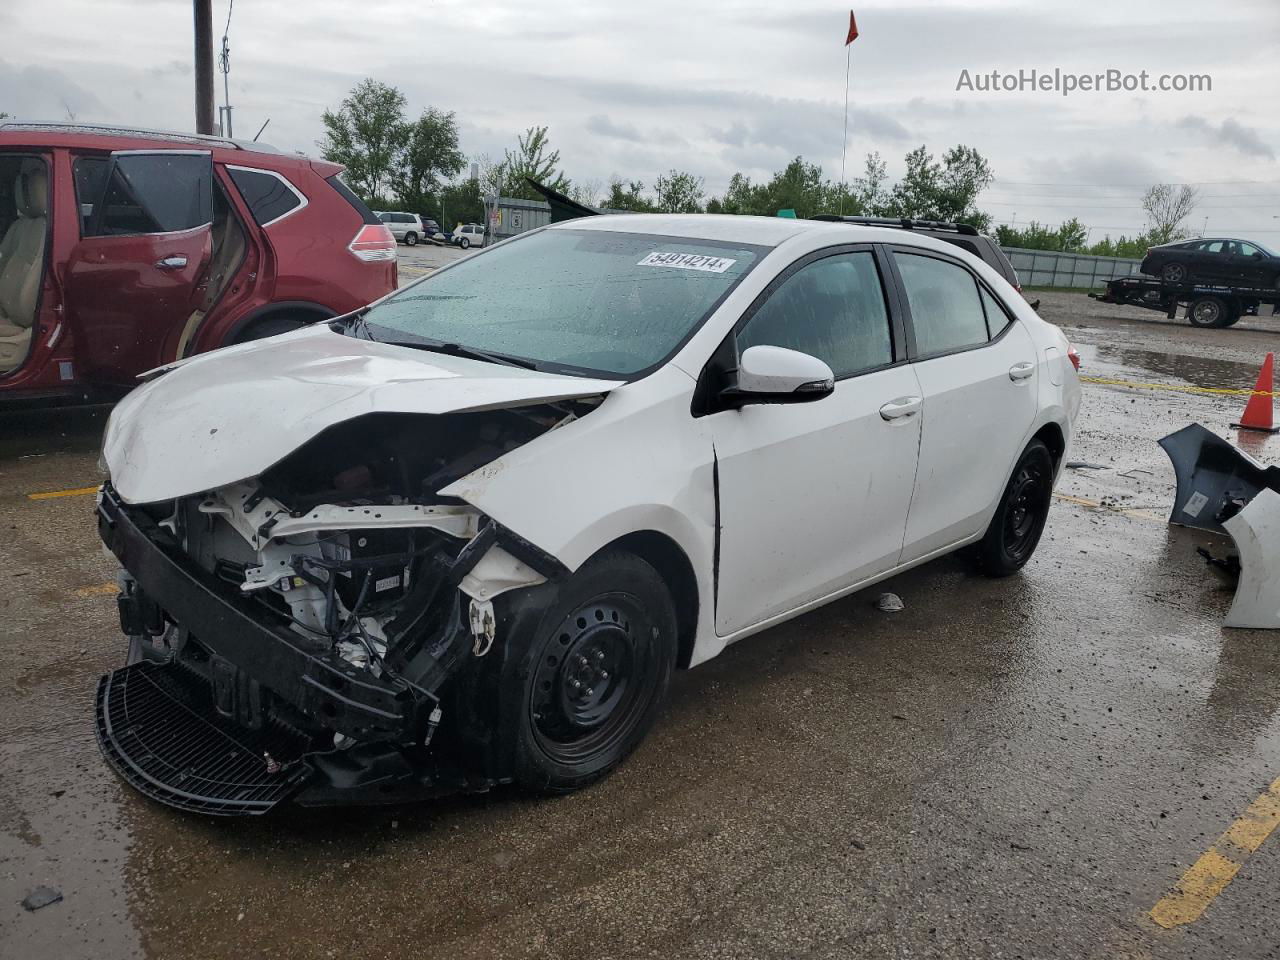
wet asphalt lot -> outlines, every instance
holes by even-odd
[[[976,577],[961,559],[946,558],[737,645],[712,662],[679,676],[655,733],[614,777],[580,794],[546,801],[507,791],[410,808],[283,812],[256,820],[210,821],[152,805],[121,785],[100,760],[92,734],[92,686],[125,655],[115,622],[111,564],[98,548],[88,496],[28,497],[94,485],[102,409],[0,415],[0,953],[15,958],[403,957],[1268,957],[1280,954],[1280,830],[1264,841],[1196,921],[1166,931],[1148,913],[1280,773],[1280,636],[1221,628],[1230,597],[1192,551],[1202,536],[1165,525],[1173,475],[1155,439],[1196,419],[1224,434],[1244,398],[1086,383],[1083,425],[1069,458],[1102,467],[1066,471],[1039,554],[1021,575],[999,582]],[[1178,386],[1249,388],[1265,351],[1280,348],[1280,319],[1211,332],[1073,295],[1045,294],[1044,315],[1067,328],[1092,376]],[[63,901],[30,914],[18,902],[41,883],[61,889]],[[907,609],[891,616],[872,606],[881,588],[899,593]],[[1253,447],[1260,459],[1280,462],[1280,438]]]

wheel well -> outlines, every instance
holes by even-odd
[[[1058,424],[1051,422],[1046,424],[1038,430],[1033,439],[1039,439],[1048,447],[1054,462],[1055,470],[1060,463],[1065,453],[1066,445],[1062,431]]]
[[[697,582],[692,565],[684,551],[667,535],[653,531],[641,531],[624,536],[608,546],[625,550],[641,558],[655,568],[670,590],[676,613],[679,648],[677,665],[687,669],[691,659],[696,632],[699,606]]]
[[[279,320],[296,320],[306,324],[329,319],[336,315],[332,311],[322,306],[299,303],[283,303],[275,306],[269,306],[252,314],[244,320],[225,338],[224,345],[236,344],[255,339],[254,329]]]

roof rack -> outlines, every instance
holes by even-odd
[[[951,231],[965,235],[978,236],[980,231],[970,224],[919,219],[854,216],[843,216],[832,214],[817,214],[809,219],[820,221],[849,223],[859,225],[887,227],[910,230],[915,229],[923,229],[939,231]]]
[[[221,146],[229,149],[250,150],[279,154],[279,149],[265,143],[244,141],[216,136],[105,124],[61,123],[57,122],[30,123],[9,121],[0,124],[0,131],[66,133],[77,133],[172,140],[187,143],[198,143]]]

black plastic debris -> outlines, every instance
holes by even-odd
[[[1264,488],[1280,493],[1280,467],[1262,465],[1227,441],[1217,436],[1199,424],[1192,424],[1158,441],[1170,458],[1176,474],[1177,490],[1170,523],[1227,535],[1222,522],[1235,515]]]
[[[63,900],[62,891],[46,886],[39,886],[25,897],[21,905],[26,911],[34,911]]]

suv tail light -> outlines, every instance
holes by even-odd
[[[1067,352],[1067,356],[1077,373],[1079,372],[1081,363],[1080,355],[1073,345],[1068,345]]]
[[[388,227],[384,224],[365,224],[347,247],[358,258],[365,262],[380,261],[394,261],[396,257],[396,242]]]

